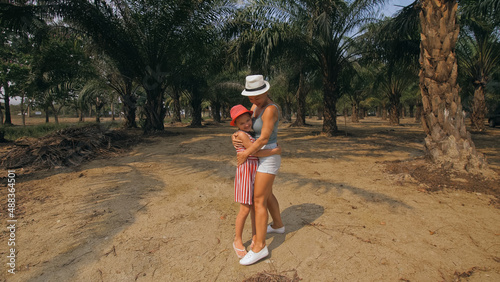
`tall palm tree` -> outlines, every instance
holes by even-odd
[[[106,103],[110,100],[112,93],[112,89],[106,82],[101,79],[94,79],[86,82],[85,86],[79,91],[79,97],[81,104],[94,105],[96,110],[96,122],[100,123],[100,114],[102,109]]]
[[[458,76],[458,68],[456,54],[456,44],[460,29],[457,20],[457,11],[458,5],[457,0],[417,0],[402,10],[395,19],[398,30],[394,30],[401,36],[420,30],[420,88],[422,99],[422,125],[426,134],[425,143],[425,152],[433,162],[448,168],[471,171],[485,167],[486,163],[482,154],[476,151],[475,147],[465,126],[464,115],[459,95]],[[498,12],[498,0],[484,0],[480,6],[484,8],[496,7]]]
[[[371,86],[375,81],[375,77],[371,70],[356,63],[351,66],[348,71],[344,72],[341,77],[341,83],[340,83],[342,91],[346,94],[351,103],[352,114],[351,117],[352,122],[357,123],[359,122],[359,119],[364,117],[361,107],[362,101],[366,100],[371,93],[372,93]]]
[[[466,82],[473,84],[473,97],[471,117],[471,122],[474,129],[481,131],[485,130],[485,117],[486,111],[485,90],[488,83],[493,72],[500,67],[500,41],[497,33],[500,26],[500,20],[496,18],[499,12],[495,13],[495,10],[484,11],[481,7],[481,3],[475,1],[465,0],[461,2],[461,14],[460,21],[463,27],[461,28],[457,48],[459,67],[459,71],[467,77]]]
[[[32,58],[23,41],[19,36],[10,32],[4,31],[1,32],[0,51],[0,86],[3,90],[3,96],[5,108],[5,121],[2,115],[2,124],[8,125],[12,125],[10,102],[11,97],[18,96],[19,93],[24,91],[30,83],[31,79],[31,65]]]
[[[358,40],[365,51],[363,56],[366,61],[370,62],[374,67],[376,78],[374,84],[374,89],[380,89],[387,97],[390,105],[390,123],[398,126],[400,117],[401,99],[402,94],[405,90],[412,82],[417,80],[418,67],[417,66],[419,50],[419,37],[418,30],[414,29],[404,35],[394,31],[401,29],[399,19],[401,15],[399,17],[386,19],[375,24],[371,24],[366,27],[366,31]],[[404,14],[409,12],[404,9],[399,13]]]
[[[261,28],[255,43],[251,50],[268,57],[277,47],[286,43],[288,48],[300,48],[300,54],[311,59],[322,79],[323,99],[324,108],[322,133],[332,136],[338,130],[336,123],[336,103],[341,94],[338,88],[338,82],[339,76],[343,69],[356,54],[352,52],[353,40],[351,40],[359,27],[371,19],[370,14],[374,3],[383,1],[356,0],[352,1],[335,0],[309,1],[275,0],[271,1],[257,0],[248,9],[257,14],[253,18],[272,20],[266,23],[259,22],[250,24],[252,28]],[[290,32],[283,33],[283,29]]]
[[[132,92],[133,80],[140,82],[146,93],[144,131],[163,130],[163,121],[166,111],[164,104],[164,96],[170,76],[175,75],[176,65],[180,64],[187,56],[196,57],[196,53],[185,54],[194,50],[190,46],[201,46],[209,40],[211,33],[218,24],[227,14],[231,9],[231,0],[212,0],[208,1],[184,0],[163,1],[157,0],[135,1],[121,1],[53,0],[36,3],[28,8],[36,7],[43,5],[53,7],[45,10],[54,15],[62,16],[65,21],[90,36],[97,47],[108,55],[114,61],[123,81],[122,87],[116,87],[120,92],[128,116],[129,126],[133,126],[135,122],[135,98]]]
[[[459,92],[459,87],[457,83],[458,75],[458,69],[455,49],[459,31],[457,20],[457,12],[458,4],[456,0],[422,0],[419,13],[421,28],[420,59],[420,84],[423,106],[422,124],[426,134],[425,143],[426,152],[434,162],[442,165],[447,168],[465,169],[469,171],[484,167],[486,163],[483,156],[476,150],[469,133],[466,129]]]

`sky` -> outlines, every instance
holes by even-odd
[[[414,0],[388,0],[382,11],[385,16],[391,16],[402,8],[402,7],[399,6],[407,6],[414,2]]]

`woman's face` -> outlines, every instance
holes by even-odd
[[[262,107],[260,106],[264,105],[268,98],[267,93],[267,92],[260,95],[254,96],[249,96],[249,100],[250,102],[258,107]]]
[[[235,122],[238,128],[241,130],[248,132],[252,129],[252,122],[251,117],[249,113],[245,113],[237,118]]]

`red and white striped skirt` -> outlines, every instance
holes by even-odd
[[[253,205],[253,197],[254,185],[255,177],[259,163],[258,158],[253,157],[249,157],[246,162],[239,166],[237,168],[234,184],[235,201],[243,204]]]

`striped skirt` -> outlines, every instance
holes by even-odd
[[[237,168],[234,184],[235,201],[243,204],[253,205],[253,196],[255,176],[257,171],[259,161],[256,157],[249,157],[246,162],[239,166]]]

